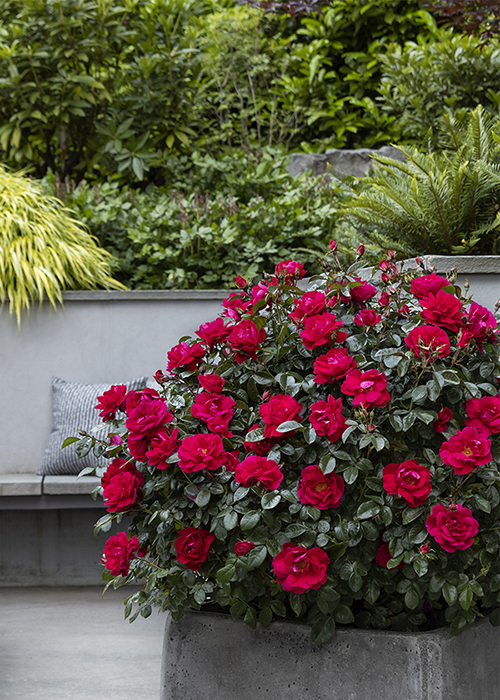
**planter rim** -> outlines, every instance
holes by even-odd
[[[438,273],[445,273],[456,267],[459,274],[496,274],[500,275],[500,256],[496,255],[474,256],[453,256],[431,255],[420,256],[428,263],[435,266]],[[405,260],[405,264],[414,264],[415,259]]]
[[[115,290],[69,290],[62,293],[63,302],[111,301],[166,301],[199,300],[221,300],[227,297],[232,290],[211,289],[209,290],[127,290],[123,291]]]
[[[396,639],[399,636],[405,637],[410,636],[413,638],[438,637],[443,637],[447,640],[457,639],[461,636],[455,637],[450,634],[449,627],[441,627],[431,630],[410,632],[372,629],[368,629],[346,626],[337,624],[335,628],[335,633],[333,639],[337,633],[345,634],[349,635],[353,634],[364,636],[382,635],[388,638]],[[191,616],[196,618],[200,615],[207,618],[214,618],[223,621],[230,621],[236,624],[245,625],[242,619],[234,620],[229,613],[214,612],[210,611],[187,609],[183,616]],[[290,626],[297,627],[310,630],[310,626],[302,622],[291,620],[275,620],[267,627],[263,627],[259,624],[256,630],[262,632],[266,630],[279,629],[290,629]],[[482,619],[467,627],[464,631],[486,626],[491,624],[488,619]],[[167,624],[176,624],[169,613],[167,615]]]

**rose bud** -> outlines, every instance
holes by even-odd
[[[236,286],[241,289],[244,289],[247,285],[247,283],[245,279],[239,275],[235,277],[235,280]]]
[[[335,252],[337,248],[337,243],[333,240],[331,240],[329,245],[330,249],[331,252]]]
[[[363,255],[365,251],[365,247],[362,243],[358,248],[356,253],[356,257],[357,259],[363,256]]]

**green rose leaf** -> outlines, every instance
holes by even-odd
[[[264,510],[270,510],[274,508],[279,504],[281,500],[281,496],[278,491],[273,491],[263,495],[261,499],[261,505]]]
[[[286,421],[280,424],[276,429],[277,432],[282,433],[291,432],[289,431],[301,429],[303,426],[299,422],[292,420]]]
[[[335,619],[330,615],[325,617],[321,617],[312,627],[311,632],[311,641],[315,644],[321,644],[331,639],[335,631]]]

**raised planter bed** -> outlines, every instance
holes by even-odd
[[[275,622],[270,627],[253,631],[242,622],[218,613],[189,612],[178,622],[167,619],[164,640],[161,700],[265,700],[386,700],[498,700],[499,689],[498,662],[500,655],[500,632],[486,621],[472,627],[458,637],[451,637],[446,629],[415,633],[402,633],[344,628],[338,629],[330,641],[320,646],[313,646],[309,640],[310,628],[293,622]]]

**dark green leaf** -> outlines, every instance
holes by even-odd
[[[322,617],[311,627],[311,640],[313,644],[321,644],[331,639],[335,631],[335,620],[331,615],[326,617]]]

